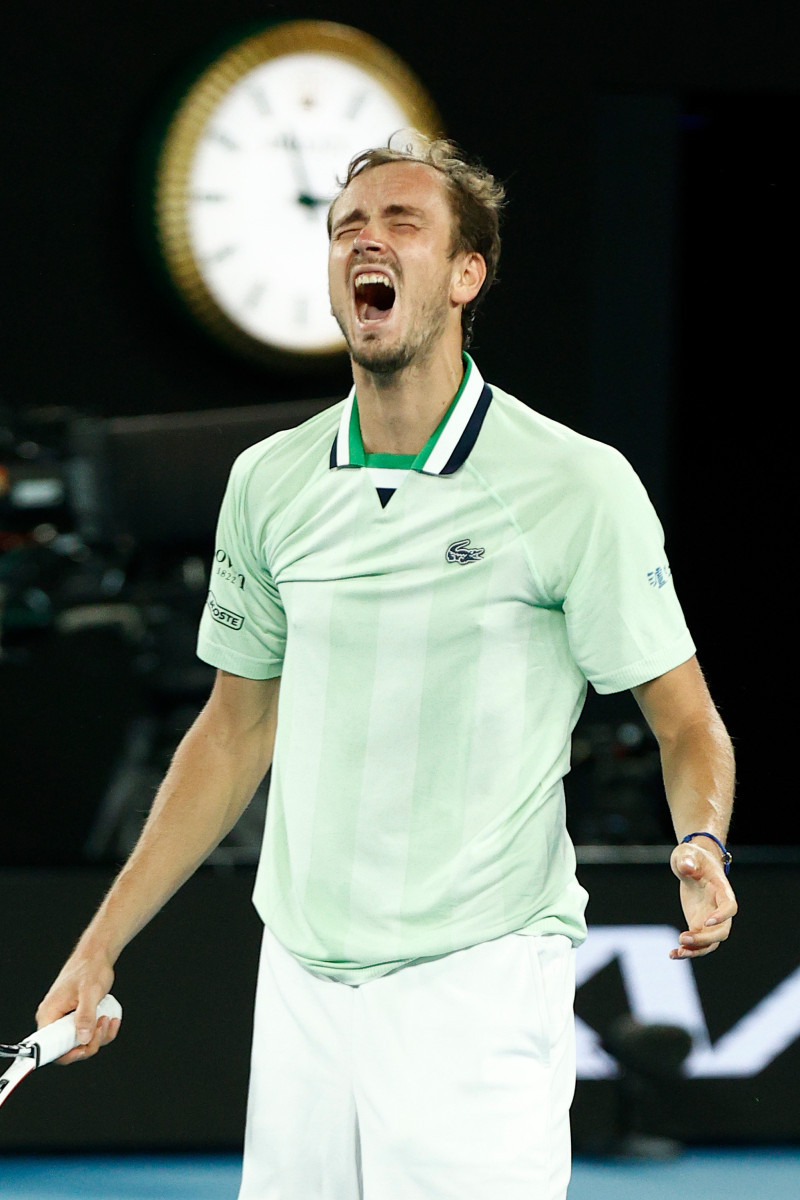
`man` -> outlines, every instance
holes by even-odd
[[[631,688],[660,744],[666,789],[679,843],[671,856],[688,925],[672,957],[701,957],[727,937],[736,906],[722,863],[733,785],[731,745],[704,684],[665,563],[660,527],[640,483],[620,454],[541,417],[484,380],[463,350],[476,305],[496,273],[501,189],[483,169],[467,164],[449,143],[435,142],[413,152],[373,151],[355,158],[330,213],[330,303],[350,348],[355,388],[344,403],[245,452],[234,466],[219,523],[219,543],[235,568],[212,578],[213,600],[203,616],[198,652],[220,670],[210,701],[177,751],[138,845],[39,1010],[41,1024],[75,1008],[84,1043],[64,1060],[88,1056],[117,1034],[114,1022],[94,1024],[93,1007],[111,985],[116,956],[234,824],[274,757],[265,841],[253,898],[265,925],[256,1008],[242,1198],[270,1200],[564,1200],[569,1174],[568,1111],[574,1087],[573,952],[585,935],[584,901],[565,824],[562,779],[568,768],[570,735],[590,681],[601,693]]]

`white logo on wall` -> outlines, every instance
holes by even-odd
[[[746,1077],[758,1074],[800,1036],[800,966],[712,1045],[690,960],[669,960],[669,952],[677,943],[679,931],[669,926],[591,926],[586,943],[577,952],[577,984],[578,988],[617,958],[632,1016],[642,1023],[666,1023],[684,1027],[692,1036],[693,1048],[683,1067],[689,1077]],[[578,1079],[610,1078],[617,1074],[617,1062],[602,1048],[599,1036],[586,1022],[576,1017]]]

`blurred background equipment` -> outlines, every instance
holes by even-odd
[[[82,418],[66,412],[30,414],[19,429],[5,425],[7,495],[0,499],[6,551],[0,560],[0,729],[13,754],[6,755],[1,783],[7,832],[0,848],[1,865],[50,865],[123,859],[131,849],[176,746],[208,697],[215,672],[195,657],[196,629],[207,589],[216,518],[232,460],[250,444],[322,411],[330,401],[320,400],[249,409],[125,418]],[[215,861],[255,861],[260,846],[266,788],[214,856]],[[40,440],[29,437],[34,425]]]
[[[673,836],[668,808],[665,803],[659,751],[656,740],[641,716],[636,719],[633,713],[615,722],[598,719],[603,708],[593,705],[578,726],[573,736],[572,767],[568,780],[569,798],[569,824],[572,838],[579,844],[622,845],[642,845],[668,844]]]
[[[245,448],[282,429],[293,427],[322,411],[340,397],[207,411],[109,418],[80,418],[71,426],[71,496],[78,533],[85,542],[125,551],[132,560],[145,551],[207,554],[213,541],[219,507],[233,460]]]
[[[647,1131],[643,1118],[649,1091],[653,1093],[663,1107],[678,1080],[682,1066],[692,1047],[692,1037],[682,1026],[665,1024],[643,1024],[628,1014],[615,1019],[606,1031],[602,1044],[619,1065],[616,1087],[616,1135],[604,1148],[605,1153],[634,1158],[667,1158],[677,1156],[682,1144],[675,1139]]]

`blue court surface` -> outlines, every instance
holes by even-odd
[[[0,1161],[0,1193],[4,1200],[223,1200],[236,1200],[240,1171],[238,1156],[196,1156],[118,1157],[10,1157]],[[761,1149],[748,1151],[690,1150],[671,1162],[645,1162],[579,1159],[575,1162],[568,1200],[671,1200],[685,1194],[725,1196],[725,1200],[752,1200],[760,1196],[775,1200],[796,1200],[800,1194],[800,1150]]]

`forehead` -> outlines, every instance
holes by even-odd
[[[359,173],[335,200],[331,214],[334,222],[346,212],[357,209],[371,215],[390,205],[402,205],[419,209],[433,217],[438,213],[450,218],[450,209],[445,178],[435,168],[417,162],[395,162],[365,169]]]

